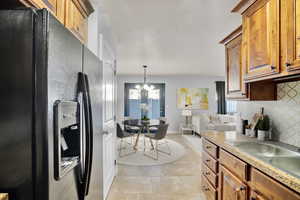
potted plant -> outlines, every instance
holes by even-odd
[[[267,136],[270,129],[270,121],[268,116],[266,115],[262,115],[258,122],[257,126],[258,132],[258,140],[265,140],[266,136]]]
[[[146,123],[144,124],[150,123],[150,119],[145,115],[141,118],[142,123]]]

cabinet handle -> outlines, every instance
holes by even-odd
[[[209,158],[208,160],[207,158],[206,162],[210,162]]]
[[[204,185],[203,188],[204,191],[209,191],[209,188],[205,187]]]
[[[285,65],[288,69],[291,65],[291,63],[287,62],[286,61]]]
[[[208,172],[203,172],[203,175],[210,175],[210,173]]]
[[[206,146],[206,149],[210,149],[212,147],[210,146]]]
[[[295,39],[300,40],[300,36],[299,36]]]
[[[271,70],[273,71],[277,69],[276,68],[275,66],[271,66]]]

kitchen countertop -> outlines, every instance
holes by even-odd
[[[242,160],[243,160],[252,166],[258,169],[283,184],[299,193],[300,193],[300,179],[282,170],[275,167],[270,164],[251,155],[240,150],[236,147],[229,143],[245,141],[252,142],[257,141],[257,139],[253,138],[246,137],[245,135],[238,134],[234,131],[228,132],[209,131],[202,134],[203,137],[219,146]],[[283,144],[278,142],[272,142],[272,144],[276,144],[283,147]]]

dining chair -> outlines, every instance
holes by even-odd
[[[169,155],[171,155],[171,150],[170,148],[167,140],[162,140],[166,137],[169,124],[160,124],[158,128],[158,131],[154,134],[148,133],[150,134],[145,134],[144,143],[144,155],[153,158],[154,160],[158,160],[159,152],[162,153]],[[146,153],[146,138],[148,138],[151,146],[152,147],[151,150],[152,151],[154,152],[155,156],[150,155]],[[162,145],[166,145],[168,151],[164,151],[158,147]],[[152,142],[155,141],[155,144]]]
[[[128,120],[124,120],[123,125],[124,123],[124,130],[131,133],[138,133],[140,131],[140,127],[138,126],[139,120],[137,119],[126,119]]]
[[[131,133],[124,131],[121,127],[119,123],[117,123],[117,136],[120,140],[119,152],[119,156],[120,158],[131,154],[135,153],[135,151],[130,152],[126,154],[122,155],[122,151],[127,148],[125,147],[123,147],[124,140],[127,138],[131,137],[131,143],[126,142],[131,146],[129,147],[133,147],[133,137],[135,133]]]
[[[161,125],[162,124],[166,124],[167,123],[167,119],[164,117],[160,117],[159,119],[159,125],[156,125],[158,126],[155,126],[149,127],[149,132],[154,134],[157,133],[158,129],[159,126],[160,125]]]

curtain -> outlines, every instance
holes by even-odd
[[[217,109],[218,114],[226,114],[226,106],[225,89],[225,82],[223,81],[216,81],[216,89],[217,97],[218,111]]]

